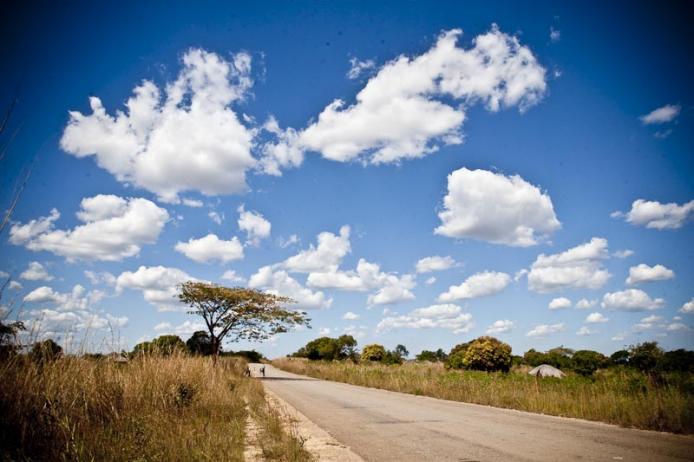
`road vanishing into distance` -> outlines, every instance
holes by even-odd
[[[396,461],[400,462],[443,461],[469,462],[476,461],[561,461],[572,460],[595,461],[694,461],[694,437],[622,428],[605,424],[429,398],[315,379],[282,371],[266,364],[265,386],[343,444],[367,461]]]

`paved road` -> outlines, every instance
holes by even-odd
[[[267,364],[264,385],[367,461],[457,461],[559,461],[572,460],[595,461],[694,461],[694,437],[628,429],[597,423],[528,413],[416,396],[320,380],[284,372]]]

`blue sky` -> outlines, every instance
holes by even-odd
[[[129,4],[121,8],[77,2],[58,9],[25,7],[3,17],[3,103],[6,107],[19,86],[19,100],[4,138],[22,124],[2,164],[3,197],[9,197],[13,182],[34,158],[33,174],[0,244],[2,270],[15,280],[3,303],[26,318],[39,317],[45,335],[88,337],[92,349],[111,343],[110,324],[125,345],[173,331],[187,339],[198,320],[180,311],[172,297],[173,286],[187,278],[250,286],[293,296],[312,318],[313,329],[283,335],[264,345],[229,345],[233,349],[255,347],[272,357],[291,352],[321,333],[355,333],[360,343],[404,344],[412,351],[450,347],[488,332],[512,344],[515,353],[561,345],[609,352],[652,338],[667,348],[694,347],[692,237],[694,203],[691,81],[694,73],[687,11],[641,3],[623,7],[542,3],[523,11],[511,3],[269,3],[254,5]]]

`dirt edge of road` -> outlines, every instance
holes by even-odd
[[[265,392],[269,403],[278,410],[292,424],[294,424],[297,435],[305,441],[304,446],[319,462],[363,462],[365,461],[346,446],[339,442],[327,432],[319,427],[300,412],[266,387]]]

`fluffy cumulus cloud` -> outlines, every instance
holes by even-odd
[[[555,214],[550,196],[517,175],[509,176],[484,170],[472,170],[461,168],[448,175],[448,191],[444,199],[444,209],[438,214],[442,224],[434,230],[436,234],[457,238],[470,238],[506,245],[524,247],[536,245],[561,226]]]
[[[124,288],[142,291],[145,300],[157,307],[158,311],[185,311],[186,307],[179,303],[177,297],[178,292],[177,288],[181,283],[195,279],[180,269],[161,266],[141,266],[134,272],[127,271],[120,274],[116,280],[116,290],[120,293]]]
[[[661,298],[652,299],[646,292],[638,289],[625,289],[627,290],[607,293],[603,296],[602,307],[608,309],[624,311],[630,311],[634,312],[652,310],[660,308],[664,305],[665,301]]]
[[[394,273],[383,272],[378,264],[369,262],[362,258],[358,262],[356,269],[347,271],[336,270],[324,272],[313,272],[308,275],[307,282],[311,287],[322,288],[330,288],[348,291],[376,291],[368,296],[368,305],[392,304],[401,301],[415,299],[414,295],[411,291],[416,285],[414,277],[408,274],[400,276]]]
[[[551,300],[547,307],[551,310],[553,310],[566,309],[571,307],[573,305],[572,304],[571,300],[565,297],[559,297]]]
[[[60,142],[62,149],[78,157],[94,156],[98,165],[111,173],[120,181],[136,185],[157,194],[164,201],[179,202],[179,193],[186,191],[198,191],[206,195],[239,193],[246,189],[246,172],[256,164],[251,152],[255,132],[241,123],[232,106],[242,101],[252,85],[250,54],[237,53],[228,61],[216,54],[199,49],[190,49],[182,55],[182,69],[175,80],[167,83],[163,92],[151,81],[146,80],[133,89],[133,96],[126,101],[124,111],[118,110],[112,115],[107,112],[99,98],[89,98],[91,113],[70,112],[70,118]]]
[[[375,68],[376,64],[374,60],[370,59],[364,60],[360,60],[356,58],[350,58],[350,64],[351,66],[349,70],[346,75],[349,79],[353,80],[358,78],[365,73],[366,73]]]
[[[38,281],[49,281],[55,278],[48,273],[46,269],[40,262],[35,261],[31,261],[28,266],[27,269],[20,274],[20,278],[27,280]]]
[[[471,314],[462,312],[461,308],[454,304],[439,304],[413,310],[406,315],[398,316],[389,316],[382,319],[377,326],[377,332],[384,332],[399,328],[421,329],[436,328],[450,329],[455,333],[465,333],[470,331],[474,325]]]
[[[233,283],[245,283],[246,279],[242,276],[236,273],[236,271],[232,270],[227,270],[221,275],[221,279],[232,282]]]
[[[187,242],[178,242],[175,246],[175,250],[183,254],[187,257],[198,262],[205,262],[218,261],[224,263],[235,260],[243,259],[244,255],[243,246],[237,237],[233,237],[229,240],[220,239],[216,234],[209,234],[199,239],[190,238]]]
[[[486,329],[486,334],[491,335],[496,335],[509,332],[514,328],[514,322],[509,320],[497,320],[491,325]]]
[[[644,226],[648,228],[660,230],[669,229],[676,229],[680,228],[689,221],[694,210],[694,200],[688,202],[681,205],[674,203],[661,203],[657,201],[650,201],[641,199],[637,199],[632,204],[631,210],[625,213],[617,211],[610,214],[614,218],[618,218],[623,217],[629,224]]]
[[[668,104],[654,110],[647,114],[640,116],[642,123],[646,125],[655,124],[661,124],[665,123],[670,122],[676,118],[679,114],[681,110],[681,106],[679,105]]]
[[[647,317],[643,318],[637,323],[633,326],[633,330],[637,332],[653,329],[659,327],[664,327],[663,318],[662,316],[652,315]]]
[[[301,285],[297,280],[293,278],[284,270],[275,268],[271,266],[265,266],[258,269],[258,271],[250,277],[248,283],[249,287],[254,288],[263,289],[270,293],[289,297],[297,302],[297,307],[301,309],[320,309],[330,307],[333,301],[332,297],[328,299],[322,291],[313,291]]]
[[[662,265],[658,264],[652,267],[645,264],[640,264],[630,268],[628,277],[625,282],[630,285],[648,282],[671,279],[675,277],[675,273],[671,270]]]
[[[78,284],[72,288],[71,292],[61,293],[48,286],[42,286],[35,289],[23,297],[23,302],[48,305],[60,311],[73,311],[77,310],[81,311],[89,309],[93,305],[101,301],[104,295],[102,291],[88,291],[82,286]]]
[[[511,276],[503,272],[485,271],[473,275],[469,277],[462,283],[456,286],[450,286],[448,290],[438,296],[438,301],[445,302],[460,300],[470,299],[492,295],[501,292],[511,281]]]
[[[317,272],[331,272],[336,271],[344,257],[351,251],[350,238],[350,227],[346,225],[340,228],[338,235],[328,232],[321,232],[317,237],[317,246],[310,245],[310,247],[287,259],[283,264],[286,269],[292,272],[300,272],[304,273]]]
[[[50,287],[42,286],[35,289],[26,295],[23,300],[31,309],[28,313],[31,317],[31,330],[48,335],[62,333],[72,333],[76,330],[88,329],[93,330],[101,330],[118,329],[128,324],[128,317],[118,317],[96,310],[96,307],[103,298],[105,293],[97,290],[89,291],[79,284],[74,286],[70,292],[59,292]]]
[[[694,297],[687,302],[683,304],[679,311],[679,312],[684,313],[694,313]]]
[[[583,298],[578,301],[575,306],[578,309],[589,309],[593,307],[597,304],[597,300],[589,300],[585,298]]]
[[[444,256],[444,257],[436,255],[436,256],[425,257],[419,260],[416,265],[416,269],[417,273],[427,273],[437,271],[442,271],[448,269],[452,267],[456,264],[455,260],[449,256]]]
[[[544,337],[565,331],[565,327],[563,323],[551,324],[553,325],[541,324],[536,326],[532,329],[526,334],[529,337]]]
[[[10,243],[17,245],[22,245],[33,251],[48,251],[71,260],[89,260],[118,261],[138,254],[142,245],[155,243],[169,217],[168,212],[147,199],[139,198],[123,198],[113,195],[98,195],[93,197],[83,199],[76,217],[83,223],[70,230],[59,230],[54,228],[54,222],[61,216],[54,208],[49,216],[33,220],[25,224],[17,223],[10,228]]]
[[[462,31],[456,29],[442,33],[432,48],[417,57],[400,56],[382,66],[356,96],[356,101],[350,105],[339,99],[330,103],[308,127],[300,131],[290,129],[283,131],[273,126],[278,141],[265,150],[264,169],[270,173],[278,174],[280,168],[299,165],[304,151],[318,152],[325,158],[341,162],[356,160],[371,164],[396,163],[406,159],[419,158],[436,151],[440,146],[463,143],[462,125],[466,118],[466,109],[476,103],[482,104],[490,111],[495,112],[502,108],[518,106],[522,111],[537,103],[542,97],[546,88],[545,69],[540,65],[530,49],[520,43],[517,38],[506,34],[494,26],[489,32],[474,38],[472,48],[460,48],[457,43]]]
[[[592,238],[590,242],[578,246],[557,254],[546,255],[541,253],[532,265],[527,277],[529,288],[534,291],[544,293],[559,290],[581,288],[594,289],[602,287],[610,277],[610,273],[602,266],[602,261],[609,257],[607,240],[602,238]]]
[[[245,210],[244,204],[238,208],[239,215],[238,222],[239,229],[247,234],[247,243],[254,246],[259,245],[260,241],[269,237],[271,232],[271,223],[258,212]]]
[[[604,323],[609,321],[609,318],[606,317],[602,314],[598,312],[593,312],[588,315],[585,320],[586,323]]]
[[[579,328],[575,335],[582,336],[592,335],[598,332],[594,330],[593,330],[586,326],[583,326]]]
[[[360,315],[350,311],[347,311],[342,317],[342,319],[349,320],[356,320],[360,319]]]

